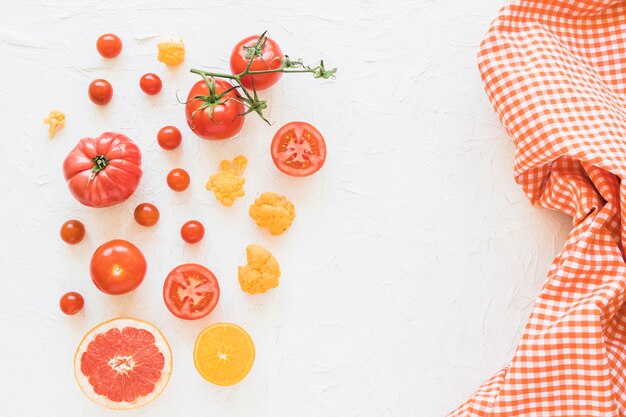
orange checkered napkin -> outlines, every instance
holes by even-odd
[[[529,1],[517,0],[506,4],[492,24],[479,52],[479,66],[487,93],[508,133],[513,137],[516,147],[515,178],[535,205],[564,212],[572,216],[574,226],[560,255],[555,259],[511,363],[486,382],[469,400],[450,415],[454,417],[481,416],[588,417],[626,416],[626,264],[625,260],[626,228],[626,159],[626,2],[611,0],[555,0]]]

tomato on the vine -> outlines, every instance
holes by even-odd
[[[158,208],[154,205],[149,203],[142,203],[137,206],[134,211],[134,218],[136,222],[140,225],[145,227],[149,227],[153,226],[159,221],[160,215]]]
[[[69,244],[74,245],[80,242],[84,238],[85,234],[85,227],[80,221],[76,220],[69,220],[62,224],[60,231],[60,235],[63,241]]]
[[[213,311],[218,302],[220,295],[220,290],[218,282],[215,276],[210,270],[199,264],[183,264],[173,269],[168,275],[164,283],[163,292],[163,297],[168,310],[174,315],[179,318],[189,320],[196,320],[204,317]]]
[[[157,134],[157,141],[160,147],[167,150],[172,150],[178,147],[182,140],[182,136],[180,130],[174,126],[166,126],[161,128]]]
[[[202,80],[194,84],[188,95],[185,109],[187,122],[191,130],[199,137],[210,140],[220,140],[229,138],[237,134],[243,128],[245,107],[237,90],[233,89],[220,98],[216,103],[211,103],[209,86]],[[232,84],[222,79],[215,79],[215,94],[219,95],[232,88]]]
[[[100,36],[97,40],[96,45],[99,54],[105,58],[113,58],[120,54],[122,47],[122,42],[118,36],[114,34],[109,33]]]
[[[179,168],[177,168],[170,171],[167,176],[167,183],[169,187],[173,190],[177,192],[181,192],[185,190],[189,187],[190,181],[190,177],[186,170]]]
[[[180,231],[182,239],[186,242],[192,244],[198,243],[204,237],[205,231],[204,226],[199,221],[195,220],[191,220],[183,224]]]
[[[80,293],[74,292],[69,292],[64,294],[61,298],[59,303],[61,311],[65,314],[69,315],[73,315],[81,311],[84,305],[84,299]]]
[[[105,243],[96,249],[91,259],[90,266],[90,272],[92,280],[98,289],[107,294],[115,295],[122,294],[132,291],[140,285],[145,276],[147,268],[146,260],[142,252],[134,245],[130,242],[121,239],[117,239]]]
[[[282,66],[283,54],[278,44],[272,38],[265,38],[265,43],[260,56],[255,55],[249,70],[252,71],[273,70]],[[238,42],[233,49],[230,58],[230,66],[233,74],[239,74],[246,70],[249,63],[248,55],[249,48],[254,47],[260,36],[258,35],[252,35]],[[253,88],[260,91],[268,88],[275,84],[283,76],[280,71],[271,73],[248,75],[241,78],[242,84],[247,88]]]
[[[107,81],[103,79],[96,79],[90,83],[88,90],[88,95],[92,102],[98,105],[105,105],[111,101],[113,93],[113,89],[111,84]]]
[[[271,145],[271,153],[272,159],[276,167],[282,172],[288,175],[296,177],[302,177],[311,175],[318,171],[324,164],[326,157],[326,145],[323,136],[315,127],[308,123],[304,122],[290,122],[280,128],[274,136]]]
[[[156,95],[161,91],[162,87],[162,82],[160,78],[156,74],[152,73],[145,73],[140,79],[140,87],[146,94],[151,95]]]

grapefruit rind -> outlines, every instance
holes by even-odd
[[[248,375],[254,363],[256,354],[254,342],[245,329],[235,324],[222,322],[211,325],[204,329],[197,337],[194,347],[194,364],[199,374],[207,381],[219,386],[231,386],[239,383]],[[211,360],[206,357],[206,353],[211,354],[201,347],[202,340],[206,338],[209,343],[220,343],[212,333],[219,328],[235,330],[239,333],[238,335],[245,343],[245,347],[249,349],[249,355],[248,360],[244,367],[244,369],[237,378],[233,378],[227,381],[221,381],[215,377],[214,372],[207,373],[208,369],[203,369],[202,363]]]
[[[129,317],[120,317],[103,322],[91,329],[82,339],[76,351],[74,361],[74,370],[76,380],[82,392],[92,401],[99,405],[107,408],[120,410],[137,408],[147,404],[157,398],[161,393],[168,383],[172,369],[172,353],[168,343],[161,331],[149,322]],[[145,330],[151,332],[154,336],[155,340],[154,344],[165,357],[164,366],[161,372],[161,378],[156,383],[153,391],[149,394],[145,396],[139,396],[135,401],[129,402],[123,401],[119,402],[113,401],[103,395],[97,394],[89,382],[89,378],[82,373],[81,368],[81,362],[82,354],[86,351],[89,344],[99,335],[115,328],[122,329],[126,327],[132,327]]]

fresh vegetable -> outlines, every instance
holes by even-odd
[[[107,207],[125,201],[133,194],[139,184],[142,175],[141,164],[141,153],[137,145],[129,138],[121,133],[107,132],[96,138],[83,138],[66,157],[63,165],[64,175],[71,193],[80,203],[92,207]]]
[[[176,66],[180,64],[184,61],[185,57],[185,48],[184,44],[182,40],[177,42],[175,41],[165,41],[157,43],[158,51],[158,55],[157,60],[169,66]]]
[[[99,54],[105,58],[113,58],[120,54],[122,47],[122,42],[118,36],[114,34],[109,33],[100,36],[97,40],[96,45]]]
[[[226,80],[214,80],[199,81],[192,87],[188,95],[185,107],[187,123],[192,131],[201,138],[211,140],[220,140],[229,138],[235,135],[243,128],[244,118],[240,116],[245,112],[245,107],[236,89]]]
[[[149,203],[141,203],[135,208],[134,213],[134,218],[137,223],[142,226],[146,227],[150,227],[156,225],[159,219],[160,215],[158,208],[154,205]]]
[[[183,240],[188,243],[193,244],[200,242],[203,239],[205,232],[204,226],[198,221],[194,220],[190,220],[182,225],[180,233]]]
[[[160,147],[166,150],[172,150],[178,147],[182,140],[182,136],[180,130],[174,126],[165,126],[159,130],[157,136],[157,140]]]
[[[60,235],[63,241],[71,245],[74,245],[82,241],[85,235],[85,227],[80,221],[76,220],[69,220],[62,224],[60,231]]]
[[[256,38],[256,42],[249,43],[246,37],[241,46],[237,46],[231,55],[231,66],[234,61],[233,73],[240,68],[245,59],[245,66],[241,72],[234,74],[221,73],[191,68],[191,72],[200,75],[206,85],[202,91],[195,85],[187,100],[186,105],[188,123],[190,123],[189,103],[192,98],[196,103],[194,108],[207,107],[206,115],[211,115],[216,103],[223,101],[221,94],[228,88],[236,88],[241,95],[239,99],[247,108],[243,111],[238,111],[238,115],[244,115],[254,112],[270,125],[263,112],[267,107],[267,102],[258,98],[257,90],[268,87],[279,79],[281,73],[310,73],[316,78],[330,79],[335,77],[336,68],[327,70],[322,61],[314,67],[303,64],[302,60],[292,60],[286,55],[280,57],[280,65],[276,66],[278,59],[278,54],[282,54],[279,47],[264,33]],[[218,91],[210,86],[224,81],[226,79],[230,81],[225,89]],[[236,48],[241,48],[238,53]],[[250,80],[255,80],[254,84]]]
[[[145,93],[149,95],[153,95],[157,94],[161,91],[162,87],[162,82],[160,78],[156,74],[152,73],[148,73],[143,75],[140,79],[140,87]]]
[[[255,47],[259,41],[260,35],[252,35],[238,42],[233,49],[230,58],[230,67],[233,74],[239,74],[245,72],[247,68],[250,71],[277,70],[282,66],[283,54],[278,44],[271,38],[265,37],[259,45]],[[257,91],[267,89],[276,83],[282,76],[282,72],[270,72],[266,73],[253,75],[246,75],[241,78],[242,85],[249,89],[254,87]]]
[[[294,206],[286,197],[270,192],[265,192],[258,197],[249,209],[249,216],[261,227],[267,227],[272,235],[278,235],[283,233],[288,229],[295,218],[295,210]]]
[[[194,364],[200,375],[207,381],[220,386],[230,386],[242,381],[252,368],[255,357],[255,346],[249,334],[238,325],[230,323],[217,323],[208,327],[201,332],[196,340],[194,347]]]
[[[95,250],[90,263],[90,272],[92,280],[98,289],[107,294],[116,295],[127,293],[137,288],[141,283],[145,276],[147,268],[146,260],[142,252],[132,243],[121,239],[116,239],[105,243]]]
[[[98,105],[106,105],[111,101],[113,93],[113,89],[111,84],[107,81],[103,79],[96,79],[90,83],[88,90],[88,94],[91,101]]]
[[[170,171],[167,176],[167,183],[169,187],[173,190],[177,192],[181,192],[185,190],[189,187],[190,181],[190,177],[186,170],[179,168],[177,168]]]
[[[60,308],[63,313],[67,315],[72,315],[76,314],[81,311],[84,306],[84,299],[80,293],[74,292],[68,292],[63,295],[60,300]]]
[[[218,282],[215,276],[210,270],[199,264],[183,264],[173,269],[168,275],[164,283],[163,292],[163,297],[168,310],[174,315],[179,318],[187,320],[194,320],[202,318],[206,316],[213,311],[219,300],[220,294],[220,290]]]
[[[282,172],[288,175],[296,177],[302,177],[311,175],[318,171],[324,164],[326,156],[326,147],[324,139],[320,132],[313,126],[304,122],[290,122],[280,128],[274,136],[271,145],[271,153],[272,159],[276,167]]]
[[[234,202],[238,197],[242,197],[245,193],[243,187],[245,180],[241,175],[247,166],[247,161],[246,157],[242,155],[238,155],[233,159],[232,163],[227,160],[223,160],[220,164],[218,172],[212,175],[206,185],[206,190],[214,192],[216,199],[224,205],[228,207],[232,206]]]
[[[59,110],[53,110],[43,119],[43,123],[48,125],[48,137],[50,138],[54,137],[57,132],[61,129],[65,127],[66,117],[64,113]]]
[[[249,294],[263,293],[270,289],[278,287],[280,274],[279,265],[275,257],[266,249],[258,245],[253,244],[246,247],[247,265],[238,267],[238,279],[241,289]]]
[[[152,324],[133,318],[121,317],[102,323],[92,329],[84,336],[77,349],[74,360],[74,373],[79,387],[89,399],[102,406],[113,409],[130,409],[142,406],[156,399],[167,385],[172,369],[172,352],[163,334]]]

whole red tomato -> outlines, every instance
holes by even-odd
[[[64,175],[71,193],[80,203],[92,207],[107,207],[124,201],[130,197],[136,189],[142,176],[141,161],[141,153],[137,145],[129,138],[121,133],[107,132],[96,138],[83,138],[67,156],[63,164]]]
[[[209,89],[205,80],[196,82],[189,92],[185,109],[187,122],[192,131],[201,138],[212,140],[218,140],[230,138],[238,133],[244,125],[244,115],[245,107],[240,98],[239,94],[236,90],[232,90],[220,99],[221,104],[214,105],[210,114],[210,107],[201,108],[208,104]],[[215,93],[217,95],[233,87],[229,82],[221,79],[215,79]],[[199,96],[205,98],[197,98]]]
[[[94,103],[98,105],[106,105],[111,101],[113,93],[113,89],[111,84],[107,80],[101,79],[96,79],[90,83],[88,89],[88,93],[90,100]]]
[[[250,71],[258,71],[278,68],[282,65],[283,54],[278,44],[270,38],[266,38],[264,47],[261,56],[255,56],[250,67]],[[230,66],[233,74],[238,74],[242,72],[247,68],[249,61],[246,57],[248,51],[243,47],[250,47],[254,46],[259,38],[259,35],[252,35],[242,40],[236,44],[232,51],[230,58]],[[252,88],[253,85],[256,90],[263,90],[268,88],[275,84],[281,78],[282,74],[281,72],[272,73],[249,75],[242,77],[241,82],[247,88]]]
[[[116,295],[123,294],[131,291],[138,287],[144,279],[147,268],[146,260],[142,252],[134,245],[130,242],[121,239],[117,239],[105,243],[98,248],[94,253],[91,259],[90,266],[90,272],[92,280],[98,289],[107,294]]]

